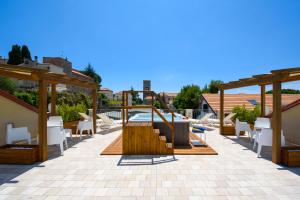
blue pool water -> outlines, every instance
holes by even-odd
[[[138,114],[137,114],[130,118],[129,121],[151,121],[152,114],[150,113],[140,113]],[[165,114],[162,114],[165,118],[167,121],[172,121],[172,115],[169,113],[163,113]],[[174,121],[182,121],[184,120],[182,116],[178,115],[177,114],[175,118],[174,116]],[[162,120],[155,112],[154,117],[154,121],[162,121]]]

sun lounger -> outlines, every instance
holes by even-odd
[[[224,118],[224,124],[230,124],[232,123],[231,118],[232,118],[237,114],[235,113],[231,113]],[[208,123],[211,125],[220,125],[220,119],[208,119]]]
[[[199,119],[187,119],[193,124],[202,124],[207,123],[209,118],[215,114],[213,113],[206,113],[204,116]]]

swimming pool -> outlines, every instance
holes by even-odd
[[[135,115],[131,117],[130,117],[129,121],[151,121],[152,115],[151,113],[140,113]],[[171,113],[163,113],[162,115],[164,116],[166,120],[170,122],[172,121],[172,117]],[[176,114],[175,113],[176,117],[174,117],[174,121],[184,121],[183,117],[180,115]],[[154,113],[154,121],[157,122],[162,121],[162,120],[158,114]]]

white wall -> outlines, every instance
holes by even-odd
[[[38,124],[38,113],[32,111],[2,96],[0,96],[0,145],[4,145],[6,142],[6,128],[5,128],[7,123],[14,123],[15,127],[24,127],[24,126],[28,127],[28,128],[31,133],[33,139],[37,136]]]
[[[282,113],[282,126],[283,132],[286,138],[286,140],[296,144],[300,145],[300,105],[298,105]]]

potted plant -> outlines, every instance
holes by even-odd
[[[81,118],[79,114],[80,112],[84,113],[86,112],[86,108],[84,104],[80,103],[81,104],[71,105],[63,104],[58,106],[57,113],[58,111],[58,115],[62,116],[64,123],[64,128],[72,129],[72,133],[74,134],[75,133],[77,128],[78,122],[80,119]]]

